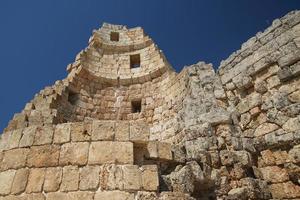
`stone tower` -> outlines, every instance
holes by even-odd
[[[59,200],[63,199],[78,200],[201,200],[224,199],[300,199],[300,193],[300,75],[300,11],[293,11],[282,18],[274,21],[272,26],[254,36],[222,63],[216,73],[211,64],[200,63],[184,68],[179,74],[174,71],[160,50],[141,28],[128,28],[118,25],[104,24],[100,29],[94,31],[87,48],[77,55],[75,61],[67,67],[68,75],[64,80],[58,81],[52,86],[42,90],[27,104],[22,112],[15,115],[1,136],[0,143],[0,200]]]

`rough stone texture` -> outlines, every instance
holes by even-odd
[[[45,192],[55,192],[59,189],[62,177],[62,168],[56,167],[58,168],[55,167],[51,168],[47,168],[45,176],[44,186],[43,187]]]
[[[65,192],[72,191],[77,191],[79,186],[79,170],[77,166],[67,166],[63,168],[63,175],[60,189]]]
[[[97,166],[85,166],[87,167],[83,167],[80,171],[80,182],[79,186],[80,190],[95,190],[97,189],[99,185],[100,173],[100,168]]]
[[[134,194],[128,193],[129,192],[117,191],[100,191],[95,194],[95,200],[101,200],[105,199],[116,200],[134,200]]]
[[[87,47],[77,55],[74,62],[67,66],[68,76],[52,86],[44,88],[27,104],[22,112],[15,114],[0,139],[0,200],[54,200],[61,199],[82,200],[118,199],[173,200],[205,200],[209,199],[232,200],[243,199],[247,200],[262,199],[300,199],[300,193],[300,115],[300,11],[293,11],[279,19],[274,20],[271,26],[249,39],[235,52],[222,62],[215,72],[213,65],[201,62],[185,67],[179,74],[174,71],[161,51],[140,27],[130,29],[121,25],[104,24],[100,29],[93,31]]]
[[[89,143],[85,142],[74,142],[76,143],[71,143],[63,144],[60,153],[60,157],[59,161],[60,165],[84,165],[87,163],[89,147]]]
[[[27,165],[30,167],[47,167],[57,166],[58,164],[60,150],[60,146],[54,145],[46,145],[44,146],[35,146],[31,147],[28,157],[27,161]]]
[[[34,193],[41,192],[42,190],[43,185],[44,181],[45,173],[45,169],[43,168],[34,168],[36,169],[31,169],[29,174],[28,181],[26,189],[27,194],[28,193]]]
[[[9,171],[1,172],[0,173],[0,195],[5,195],[10,194],[12,183],[13,185],[13,180],[16,172],[14,171],[16,170],[7,170]]]
[[[53,142],[56,143],[60,144],[63,143],[69,142],[70,140],[71,135],[70,134],[71,128],[70,124],[61,124],[57,125],[54,133],[54,137]]]
[[[29,151],[29,149],[25,148],[20,148],[18,149],[14,149],[4,152],[2,160],[0,164],[0,169],[2,170],[13,169],[17,169],[23,167],[25,167],[27,158]]]
[[[109,164],[113,163],[118,164],[133,164],[133,144],[129,142],[112,142],[105,141],[101,142],[92,142],[90,146],[89,155],[89,164]]]
[[[24,192],[26,188],[27,183],[29,174],[29,169],[23,168],[24,169],[20,169],[16,172],[13,183],[11,190],[11,193],[14,194],[20,194]]]

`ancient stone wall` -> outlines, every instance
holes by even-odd
[[[221,64],[216,73],[212,65],[202,62],[186,67],[179,73],[174,72],[163,54],[149,37],[139,28],[128,29],[124,26],[105,24],[98,30],[94,31],[87,48],[77,55],[74,63],[68,65],[68,77],[44,89],[27,104],[22,112],[15,115],[1,136],[0,143],[0,200],[22,199],[26,200],[33,199],[49,200],[64,199],[89,199],[94,200],[111,199],[142,200],[197,199],[201,200],[220,199],[300,199],[300,193],[300,140],[300,42],[300,11],[292,11],[282,18],[274,21],[271,27],[253,37]]]

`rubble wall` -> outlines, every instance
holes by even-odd
[[[237,169],[239,172],[233,175],[231,179],[241,179],[243,177],[250,177],[268,184],[268,189],[274,199],[295,199],[300,197],[299,175],[300,173],[299,163],[300,121],[300,103],[299,99],[300,89],[300,45],[299,41],[300,37],[300,17],[299,10],[288,14],[282,18],[273,21],[272,25],[263,32],[260,32],[243,44],[241,49],[234,53],[226,60],[222,62],[218,72],[227,95],[229,108],[233,113],[233,124],[236,129],[236,134],[232,136],[232,146],[234,150],[242,150],[247,152],[251,159],[250,165],[252,166],[251,175],[246,172],[233,165],[233,170]],[[232,187],[242,188],[247,190],[247,187],[240,185],[239,181],[231,180]],[[241,193],[241,189],[235,191]]]

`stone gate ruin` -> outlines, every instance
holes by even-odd
[[[0,200],[155,200],[265,199],[300,199],[300,31],[300,11],[293,11],[280,19],[276,19],[264,32],[259,32],[221,64],[216,73],[212,65],[202,62],[186,67],[179,74],[174,71],[162,53],[150,38],[139,27],[128,29],[124,26],[108,24],[104,23],[100,29],[94,31],[89,41],[88,47],[78,54],[74,62],[67,67],[68,77],[42,90],[27,104],[22,112],[15,115],[2,135],[0,142]]]

